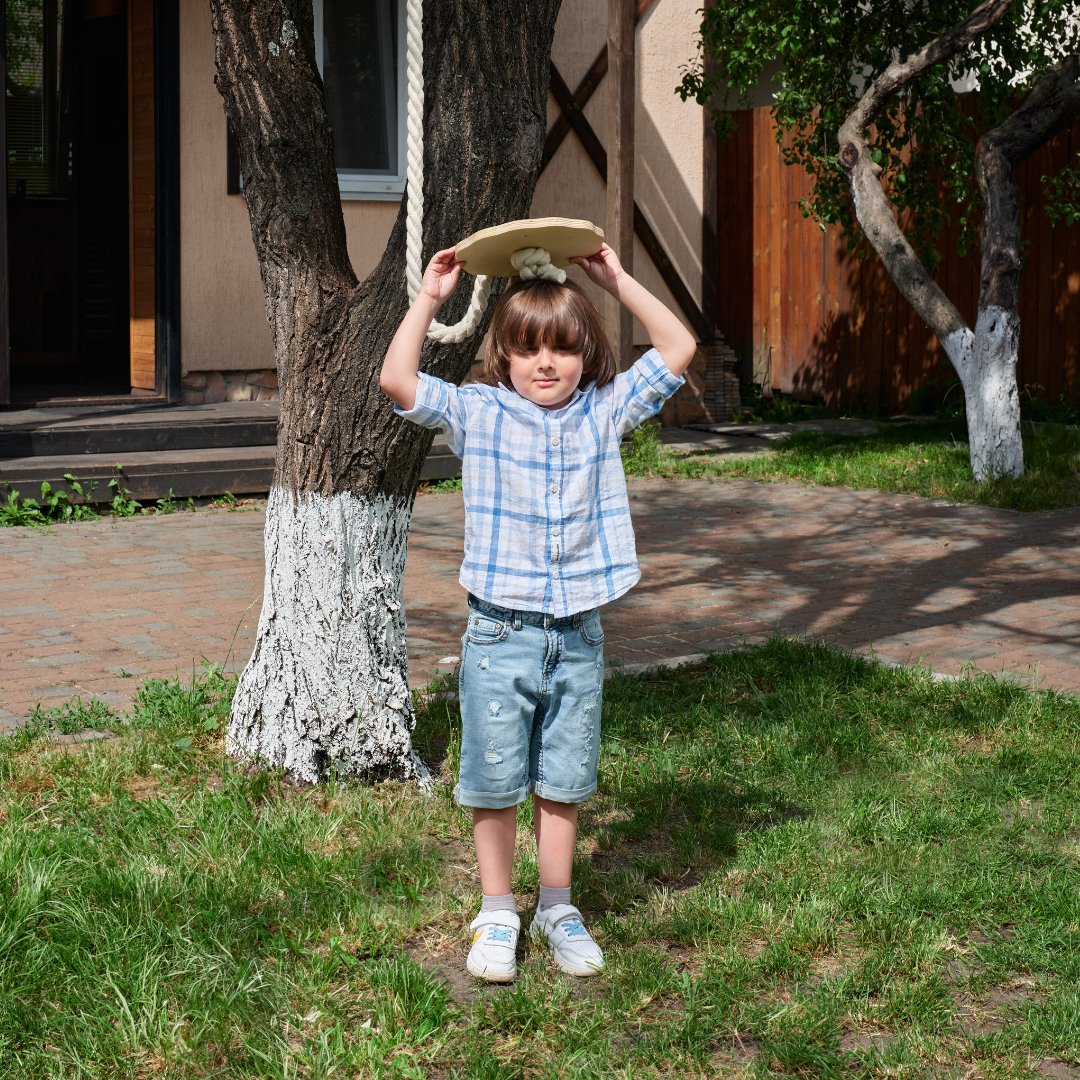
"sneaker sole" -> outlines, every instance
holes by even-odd
[[[598,966],[589,965],[585,963],[576,963],[563,957],[552,947],[542,929],[530,927],[530,935],[532,939],[547,946],[558,967],[566,973],[579,977],[591,977],[602,973],[604,969],[603,962]]]
[[[603,973],[603,965],[598,966],[594,966],[583,963],[579,964],[566,960],[552,950],[552,955],[556,963],[560,969],[569,974],[579,977],[590,977]]]
[[[501,971],[491,969],[487,966],[480,968],[467,961],[467,971],[476,978],[493,983],[505,983],[514,981],[516,974],[516,968]]]

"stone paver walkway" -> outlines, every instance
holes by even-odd
[[[605,613],[608,658],[630,663],[659,661],[780,631],[819,637],[896,662],[925,664],[944,673],[959,673],[967,664],[1058,689],[1080,692],[1080,510],[1033,514],[931,503],[913,497],[740,481],[632,481],[630,487],[643,571],[643,582]],[[0,528],[3,601],[0,616],[0,728],[13,726],[38,702],[47,707],[82,693],[123,707],[140,676],[188,676],[204,659],[238,668],[250,653],[258,617],[263,568],[261,510],[66,524],[47,532]],[[460,494],[423,495],[417,502],[406,582],[412,682],[421,686],[458,647],[464,597],[456,583],[463,525]]]

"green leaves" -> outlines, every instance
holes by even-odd
[[[963,21],[975,7],[973,0],[936,0],[931,4],[912,4],[906,0],[783,0],[746,4],[734,0],[719,0],[702,14],[698,65],[686,71],[677,92],[712,107],[721,115],[769,92],[787,163],[804,167],[813,179],[812,195],[803,205],[821,224],[837,222],[852,236],[860,237],[846,177],[836,166],[836,132],[865,89],[897,59],[909,55]],[[884,169],[883,181],[921,258],[932,268],[940,261],[939,236],[950,216],[967,221],[959,241],[961,249],[972,247],[979,194],[974,173],[975,144],[980,131],[999,123],[1040,74],[1080,45],[1080,1],[1027,0],[1017,4],[987,36],[950,63],[931,68],[911,84],[906,94],[879,111],[870,134],[873,160]],[[1049,182],[1055,219],[1080,221],[1080,167],[1074,166]],[[960,96],[955,88],[974,74],[977,90]],[[730,125],[717,124],[717,130],[725,135]]]

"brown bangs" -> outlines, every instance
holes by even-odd
[[[610,381],[616,372],[614,358],[599,312],[580,288],[572,282],[561,284],[545,280],[519,280],[510,286],[500,299],[495,311],[480,376],[481,381],[491,384],[509,384],[508,368],[510,354],[526,352],[542,347],[565,350],[580,354],[583,362],[581,386],[593,382],[599,387]]]

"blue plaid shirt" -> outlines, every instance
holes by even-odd
[[[465,524],[464,558],[459,579],[463,587],[482,600],[511,609],[547,612],[560,618],[607,603],[629,590],[640,577],[619,443],[623,436],[656,413],[685,380],[671,373],[654,348],[600,390],[590,383],[559,410],[546,410],[506,387],[470,383],[459,387],[421,372],[412,410],[395,409],[400,415],[424,427],[444,429],[450,449],[462,459]]]

